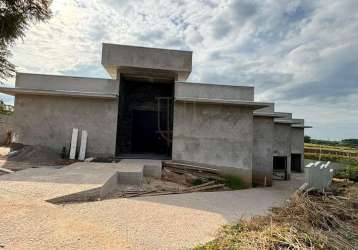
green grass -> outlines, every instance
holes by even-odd
[[[333,146],[317,144],[310,143],[306,143],[304,144],[305,148],[316,149],[320,149],[333,150],[341,152],[352,153],[358,153],[358,148],[351,147],[345,146]]]
[[[234,176],[225,176],[224,184],[228,187],[235,190],[247,188],[245,184],[240,177]]]

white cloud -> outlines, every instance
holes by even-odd
[[[322,0],[318,1],[304,0],[223,0],[219,1],[207,0],[139,0],[135,1],[117,0],[54,0],[52,7],[54,15],[48,22],[34,25],[26,34],[24,42],[18,41],[13,50],[13,61],[20,71],[54,74],[61,74],[65,73],[106,77],[105,72],[100,65],[101,43],[106,42],[180,49],[189,49],[194,51],[192,80],[216,83],[255,85],[258,99],[275,101],[282,110],[294,111],[296,116],[305,118],[318,127],[310,133],[320,137],[331,138],[357,136],[354,126],[358,123],[357,105],[350,105],[358,102],[357,90],[358,36],[358,2],[354,0]],[[348,124],[344,130],[335,130],[334,126],[340,126],[342,120]],[[332,118],[339,114],[339,119]]]

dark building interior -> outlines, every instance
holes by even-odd
[[[301,172],[301,154],[291,154],[291,171],[296,172]]]
[[[148,158],[149,155],[158,157],[163,156],[170,157],[172,144],[173,114],[174,80],[133,77],[126,75],[121,75],[120,80],[119,106],[118,117],[117,140],[116,150],[118,156],[125,155],[139,156],[142,155]]]
[[[273,159],[273,177],[277,179],[282,179],[286,180],[288,179],[287,166],[287,157],[283,156],[274,156]]]

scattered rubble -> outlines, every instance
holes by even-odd
[[[52,166],[57,168],[66,165],[76,162],[72,160],[62,159],[60,154],[46,147],[42,146],[33,146],[27,145],[15,144],[11,146],[12,150],[7,155],[3,155],[0,159],[1,163],[1,167],[10,170],[17,171],[29,168],[35,168],[43,166]]]

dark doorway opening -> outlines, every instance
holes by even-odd
[[[303,155],[299,154],[291,154],[291,170],[295,172],[301,172],[301,156]]]
[[[116,149],[118,157],[141,158],[170,158],[171,154],[172,144],[173,114],[174,80],[164,79],[143,78],[125,75],[121,75],[120,80],[120,90],[118,114],[117,142]]]
[[[277,180],[277,179],[282,180],[286,180],[288,179],[287,166],[287,157],[283,156],[274,156],[273,159],[273,178]]]
[[[165,113],[161,112],[150,111],[140,110],[133,110],[133,118],[132,141],[132,152],[138,154],[142,153],[146,154],[149,153],[169,155],[169,152],[168,152],[170,145],[168,145],[169,142],[162,133],[168,130]]]

